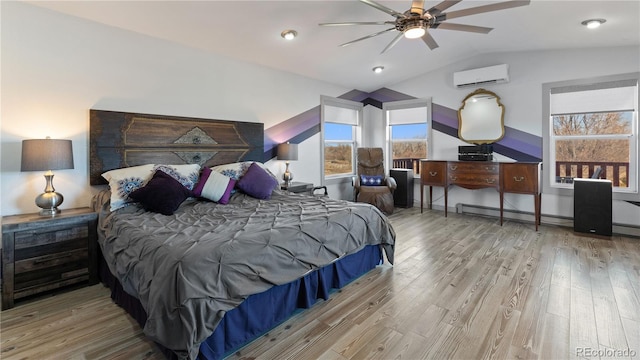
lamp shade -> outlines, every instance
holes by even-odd
[[[72,140],[50,139],[32,139],[22,141],[21,171],[43,171],[65,169],[74,169],[73,159]]]
[[[288,143],[283,143],[278,145],[277,150],[277,159],[280,160],[298,160],[298,144],[293,144],[286,142]]]

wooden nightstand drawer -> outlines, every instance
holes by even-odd
[[[3,217],[2,227],[3,255],[3,272],[2,309],[13,307],[13,300],[73,284],[97,282],[97,246],[96,223],[97,215],[87,208],[66,210],[58,216],[48,218],[32,214]]]
[[[32,231],[23,231],[15,233],[16,249],[32,248],[39,245],[50,245],[55,243],[67,241],[75,239],[88,238],[89,230],[85,223],[79,226],[56,226],[44,228]]]
[[[82,260],[86,260],[88,256],[87,240],[86,238],[58,244],[54,247],[50,246],[41,246],[36,249],[30,248],[15,251],[15,273],[18,274],[22,272],[30,271],[53,266],[60,265],[70,262],[76,262]]]

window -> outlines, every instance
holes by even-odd
[[[545,162],[548,175],[545,179],[545,190],[573,189],[573,178],[587,178],[596,177],[611,180],[619,199],[625,199],[624,194],[638,194],[638,77],[635,73],[632,77],[627,76],[574,83],[545,84],[544,88],[548,118],[545,128],[546,149]]]
[[[389,168],[402,168],[413,169],[414,174],[419,174],[419,160],[427,158],[430,132],[430,115],[429,117],[430,102],[423,100],[413,100],[384,103],[388,127],[388,136],[389,152],[391,156]]]
[[[362,104],[357,102],[348,101],[334,98],[322,97],[321,117],[323,142],[323,171],[325,179],[332,178],[349,177],[355,174],[355,153],[358,145],[359,133],[359,125],[362,112]]]
[[[354,126],[345,124],[325,122],[324,158],[325,176],[342,175],[349,175],[354,173],[354,153],[355,145]]]

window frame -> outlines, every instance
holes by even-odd
[[[543,168],[549,170],[543,173],[543,193],[567,196],[573,196],[573,184],[555,183],[555,150],[556,140],[601,139],[630,139],[630,159],[628,173],[629,188],[613,187],[613,200],[640,201],[640,172],[638,168],[640,142],[638,108],[640,101],[639,90],[640,86],[636,85],[635,102],[633,113],[631,135],[591,135],[559,136],[553,135],[553,117],[551,113],[551,98],[553,89],[568,87],[585,87],[596,84],[632,80],[640,83],[640,72],[572,80],[542,84],[542,99],[543,107],[542,112],[543,134]]]
[[[320,146],[322,185],[333,184],[337,184],[345,182],[351,182],[356,173],[356,149],[362,141],[362,127],[363,111],[364,105],[359,102],[342,99],[326,96],[321,96],[321,103],[320,110],[321,116],[320,127],[321,137]],[[324,106],[329,106],[347,109],[356,111],[357,115],[356,123],[353,127],[353,141],[342,140],[340,141],[332,140],[325,139],[325,122],[342,124],[339,122],[325,121],[326,110]],[[330,175],[325,175],[325,145],[327,141],[342,143],[352,143],[352,172],[348,174]]]
[[[425,120],[427,128],[426,138],[427,146],[427,157],[433,153],[432,144],[432,105],[431,98],[425,98],[421,99],[416,99],[386,102],[382,106],[384,116],[386,137],[385,142],[386,151],[387,153],[385,167],[389,169],[393,168],[393,158],[392,160],[393,151],[392,147],[391,130],[390,112],[394,110],[401,110],[415,108],[426,108],[426,118]],[[404,124],[419,124],[424,123],[421,121],[414,122],[408,122]],[[419,173],[414,173],[414,177],[420,177]]]

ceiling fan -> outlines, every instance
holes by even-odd
[[[320,26],[379,25],[394,25],[392,27],[340,45],[345,46],[392,31],[400,32],[380,53],[384,53],[393,47],[403,36],[411,39],[420,37],[431,50],[436,49],[438,45],[428,30],[433,29],[444,29],[487,34],[492,28],[460,24],[446,23],[445,21],[454,18],[528,5],[531,0],[514,0],[491,4],[444,13],[444,11],[463,0],[446,0],[426,10],[424,8],[424,1],[412,1],[411,9],[401,13],[371,0],[359,0],[359,1],[395,17],[395,20],[385,21],[359,22],[319,23]]]

